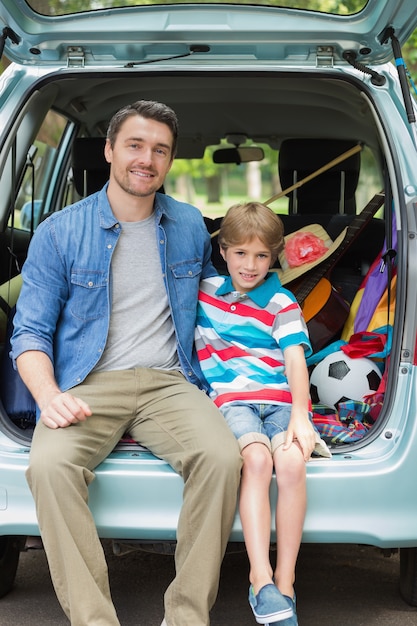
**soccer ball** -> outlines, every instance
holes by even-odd
[[[378,389],[381,379],[381,374],[376,364],[368,358],[351,358],[342,351],[337,351],[324,358],[314,369],[310,378],[310,393],[313,404],[321,404],[337,409],[337,405],[348,400],[363,401],[366,395],[373,393]]]

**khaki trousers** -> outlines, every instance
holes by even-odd
[[[164,594],[165,618],[169,626],[208,626],[209,612],[216,599],[221,565],[236,509],[237,492],[240,478],[241,459],[236,441],[220,413],[208,397],[179,373],[156,370],[137,369],[125,371],[91,373],[84,383],[71,390],[73,394],[87,401],[94,414],[85,421],[67,428],[52,430],[39,421],[34,434],[27,476],[36,504],[39,523],[56,594],[72,626],[117,626],[119,622],[111,599],[106,562],[88,504],[88,486],[94,478],[93,470],[111,451],[126,431],[136,440],[167,461],[184,479],[183,504],[178,524],[175,560],[176,576]],[[138,589],[138,610],[141,601]]]

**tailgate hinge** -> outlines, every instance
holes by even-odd
[[[84,48],[77,46],[69,46],[67,49],[67,68],[81,67],[85,67],[85,57]]]
[[[334,48],[331,46],[318,46],[316,52],[316,67],[334,67]]]

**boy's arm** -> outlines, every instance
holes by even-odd
[[[302,450],[305,461],[309,459],[315,447],[315,433],[308,415],[310,401],[309,388],[309,378],[303,346],[289,346],[284,352],[286,375],[289,385],[292,397],[291,419],[288,428],[286,441],[284,445],[284,450],[289,448],[293,441],[297,440]]]

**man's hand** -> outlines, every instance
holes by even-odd
[[[54,395],[51,399],[41,411],[40,418],[44,425],[52,429],[64,428],[82,421],[85,421],[92,413],[87,403],[79,398],[74,396],[67,392],[60,392]]]
[[[67,427],[85,420],[92,413],[87,403],[68,392],[62,392],[56,382],[51,361],[45,353],[38,351],[28,351],[21,354],[17,359],[17,364],[20,375],[34,398],[41,412],[40,417],[45,426],[54,429]]]

